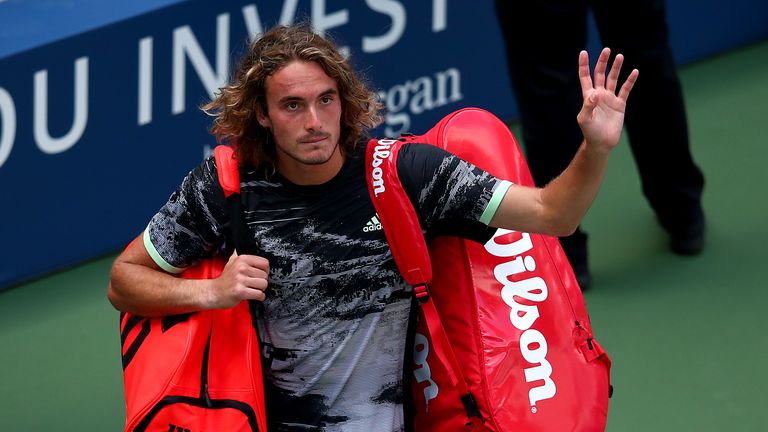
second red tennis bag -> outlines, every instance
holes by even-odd
[[[481,109],[467,108],[448,115],[424,135],[369,141],[366,161],[369,190],[399,270],[412,286],[421,306],[413,356],[413,388],[415,407],[415,428],[416,432],[473,430],[482,431],[601,431],[605,429],[610,391],[610,359],[594,338],[582,294],[557,238],[499,229],[486,245],[451,237],[439,237],[427,246],[413,208],[398,179],[395,161],[400,147],[410,142],[427,143],[441,147],[501,178],[523,185],[534,185],[525,159],[509,129],[495,115]]]
[[[233,308],[211,310],[159,318],[146,318],[122,312],[120,322],[124,386],[126,405],[125,432],[213,431],[266,432],[266,423],[259,343],[248,301],[242,301]],[[218,146],[215,151],[220,183],[225,194],[231,218],[231,237],[239,253],[250,253],[254,245],[247,244],[245,223],[240,205],[240,186],[237,165],[230,147]],[[181,277],[192,279],[208,279],[220,276],[226,261],[222,256],[204,261],[182,273]]]

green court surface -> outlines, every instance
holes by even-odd
[[[615,389],[609,412],[608,432],[651,431],[768,431],[768,263],[766,224],[768,219],[768,141],[762,127],[768,126],[768,41],[683,67],[682,75],[695,157],[705,172],[707,183],[704,200],[709,225],[707,250],[693,259],[675,256],[668,250],[667,240],[642,196],[633,160],[625,141],[614,154],[601,193],[583,224],[590,234],[591,261],[594,277],[593,287],[585,296],[596,335],[613,360],[612,379]],[[123,401],[117,314],[104,296],[113,255],[0,293],[0,431],[119,431],[123,424]]]

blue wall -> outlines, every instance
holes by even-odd
[[[331,35],[351,52],[354,64],[380,91],[388,106],[387,124],[375,131],[376,135],[395,135],[403,131],[422,132],[447,113],[465,105],[481,106],[506,119],[517,115],[508,82],[499,33],[490,2],[365,0],[352,3],[339,0],[230,1],[224,2],[160,0],[129,2],[129,6],[91,0],[36,2],[9,0],[0,3],[0,199],[0,289],[120,248],[136,235],[186,174],[215,144],[207,132],[209,119],[197,109],[225,81],[232,67],[232,55],[243,51],[249,37],[274,24],[306,18]],[[768,2],[733,0],[727,6],[711,0],[669,0],[669,14],[673,51],[681,64],[768,38]],[[67,23],[56,26],[41,26],[54,16]]]

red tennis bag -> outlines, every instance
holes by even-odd
[[[122,313],[120,326],[126,407],[126,431],[178,432],[217,431],[266,431],[266,425],[259,343],[248,301],[243,301],[231,309],[206,311],[160,318],[148,318]],[[239,202],[239,172],[230,147],[218,146],[215,150],[220,182],[229,203]],[[200,263],[182,273],[181,277],[192,279],[210,279],[220,275],[226,262],[226,258],[218,257]],[[234,227],[242,217],[235,213],[230,205]]]
[[[595,339],[582,295],[570,266],[557,238],[499,229],[486,245],[452,237],[439,237],[427,247],[414,210],[398,179],[396,161],[400,147],[408,142],[427,143],[441,147],[501,178],[523,185],[534,185],[525,159],[509,129],[495,115],[481,109],[467,108],[448,115],[424,135],[370,141],[366,150],[369,190],[399,270],[411,285],[421,306],[413,356],[413,393],[415,405],[415,428],[417,432],[474,430],[481,431],[601,431],[605,429],[610,391],[610,359]]]

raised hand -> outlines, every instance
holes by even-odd
[[[607,76],[608,62],[610,55],[610,48],[604,48],[601,52],[595,67],[593,81],[590,72],[588,52],[582,51],[579,55],[579,79],[582,87],[583,101],[582,108],[578,115],[577,119],[587,144],[587,148],[593,151],[604,152],[609,152],[616,146],[621,135],[627,99],[639,75],[638,69],[634,69],[629,75],[616,94],[619,74],[624,59],[622,54],[617,54]]]

